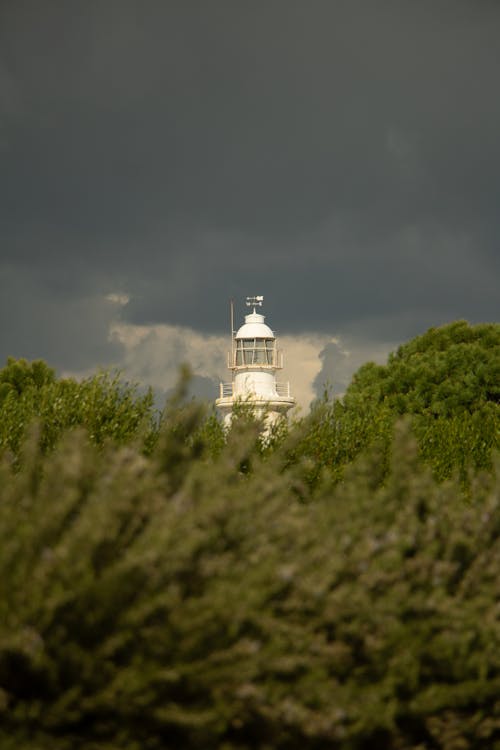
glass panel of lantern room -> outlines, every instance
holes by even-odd
[[[266,352],[265,345],[265,339],[256,339],[255,343],[254,358],[254,364],[267,364]]]
[[[254,364],[254,355],[255,339],[245,341],[245,363],[249,365]]]
[[[252,364],[256,364],[255,349],[256,345],[256,341],[254,338],[251,344],[251,350],[248,354],[249,358],[249,362]]]
[[[266,339],[266,348],[267,360],[267,364],[272,365],[274,364],[274,359],[275,343],[274,339]]]
[[[243,363],[243,358],[242,341],[237,339],[236,344],[236,349],[235,362],[236,366],[241,366]]]
[[[250,365],[252,364],[253,356],[254,343],[254,339],[243,339],[241,343],[242,343],[243,353],[243,364]]]

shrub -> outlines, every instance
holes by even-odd
[[[386,366],[365,363],[356,373],[341,402],[324,401],[308,421],[309,426],[303,443],[298,446],[293,458],[299,455],[309,456],[315,465],[311,480],[314,485],[324,466],[340,480],[346,466],[361,452],[374,444],[380,447],[382,466],[387,466],[386,460],[395,421],[403,415],[410,416],[421,457],[431,466],[437,479],[443,480],[458,472],[463,485],[467,485],[470,471],[491,467],[493,454],[500,448],[500,324],[488,324],[471,326],[463,320],[439,328],[433,328],[399,348],[396,353],[390,355]]]
[[[153,404],[153,395],[151,389],[141,395],[135,385],[123,382],[117,374],[102,372],[80,381],[69,378],[56,379],[54,372],[42,361],[30,362],[9,358],[6,367],[0,370],[0,452],[7,450],[18,460],[22,443],[29,426],[36,418],[42,426],[41,446],[44,451],[51,451],[67,429],[80,426],[85,428],[92,443],[102,446],[106,440],[111,440],[118,444],[122,444],[137,440],[141,441],[146,452],[152,450],[157,436],[157,418]]]
[[[500,748],[500,625],[497,609],[497,579],[500,560],[500,505],[498,480],[487,474],[472,481],[473,504],[464,503],[457,482],[438,484],[418,460],[416,448],[403,423],[390,450],[387,485],[374,488],[376,452],[350,465],[341,484],[322,483],[313,504],[297,503],[298,467],[283,468],[282,449],[261,457],[252,424],[238,423],[218,457],[208,457],[202,441],[188,439],[198,430],[201,414],[194,403],[166,418],[154,456],[147,458],[132,446],[95,448],[83,432],[69,434],[50,456],[44,456],[34,435],[25,449],[23,470],[14,476],[5,462],[0,479],[0,673],[1,747],[19,750],[86,750],[296,748],[443,748]]]

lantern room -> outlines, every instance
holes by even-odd
[[[256,313],[255,308],[252,313],[245,316],[245,323],[237,332],[234,338],[229,366],[231,369],[246,368],[254,366],[271,368],[276,369],[280,367],[278,360],[278,353],[276,347],[276,340],[273,332],[264,322],[266,316]]]

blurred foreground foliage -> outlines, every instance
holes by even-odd
[[[248,750],[252,749],[449,750],[500,749],[500,476],[494,438],[483,462],[465,448],[463,465],[457,459],[461,425],[481,414],[474,429],[491,429],[481,410],[491,410],[493,428],[498,431],[498,381],[494,382],[496,338],[466,404],[451,393],[464,368],[451,369],[453,356],[435,381],[452,399],[445,409],[432,387],[422,405],[412,373],[429,359],[449,356],[449,348],[466,346],[467,324],[455,324],[455,330],[431,332],[400,349],[383,369],[370,364],[360,370],[342,402],[325,401],[307,418],[287,429],[282,425],[262,442],[258,425],[244,407],[227,437],[199,403],[185,403],[182,382],[158,423],[148,396],[106,374],[82,382],[58,381],[46,364],[10,361],[0,375],[0,410],[3,416],[0,467],[0,747],[4,750]],[[434,450],[426,454],[425,429],[440,423]],[[66,395],[67,414],[60,416],[51,401]],[[13,439],[5,425],[15,425],[14,412],[25,420]],[[396,367],[406,405],[391,382]],[[439,447],[446,457],[446,471],[438,468]],[[468,476],[468,494],[464,497],[462,467]],[[451,338],[440,351],[440,332]],[[474,447],[474,432],[464,443]]]
[[[25,445],[22,471],[15,473],[7,461],[0,467],[0,747],[6,750],[129,750],[239,748],[444,748],[500,748],[500,621],[498,607],[500,552],[500,481],[492,473],[477,475],[471,483],[472,502],[465,503],[457,480],[438,484],[417,456],[416,446],[405,422],[397,427],[386,485],[373,486],[379,458],[377,450],[351,464],[342,483],[323,483],[310,503],[296,501],[304,487],[300,466],[283,471],[280,451],[262,457],[253,423],[236,425],[217,459],[209,458],[201,441],[180,440],[195,429],[200,410],[191,404],[165,424],[152,457],[145,457],[136,447],[92,446],[84,432],[69,433],[53,453],[44,456],[35,433]]]

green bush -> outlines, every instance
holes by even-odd
[[[44,451],[52,450],[66,429],[81,426],[86,429],[92,443],[102,446],[106,440],[111,440],[121,445],[138,439],[142,442],[145,451],[150,451],[154,446],[157,436],[157,419],[153,405],[153,395],[150,388],[144,395],[139,394],[136,386],[123,382],[118,375],[102,372],[80,381],[69,378],[56,379],[54,372],[41,360],[30,362],[9,358],[6,365],[0,372],[0,452],[8,449],[17,461],[29,425],[36,419],[41,422],[41,445]]]
[[[290,451],[290,442],[262,457],[253,424],[238,423],[216,458],[197,435],[202,414],[194,403],[166,416],[156,450],[149,459],[132,446],[92,446],[85,432],[70,433],[49,456],[44,455],[34,434],[24,449],[23,470],[15,475],[5,461],[0,476],[0,746],[8,750],[126,750],[282,748],[302,750],[330,747],[342,750],[440,748],[444,750],[500,748],[500,628],[497,599],[500,558],[500,484],[490,473],[473,479],[471,504],[465,504],[456,481],[438,484],[421,464],[405,423],[399,427],[390,454],[386,486],[373,487],[379,456],[376,451],[348,467],[342,483],[322,482],[313,504],[296,502],[303,478],[296,465],[283,470],[283,454]]]
[[[341,478],[345,467],[361,452],[373,445],[378,445],[381,451],[381,467],[387,467],[387,458],[394,422],[403,415],[409,415],[422,458],[432,467],[435,477],[441,480],[451,477],[454,472],[459,473],[463,485],[468,485],[470,471],[491,467],[493,453],[500,449],[500,324],[488,324],[471,326],[462,320],[440,328],[433,328],[399,348],[396,353],[390,355],[386,366],[367,363],[357,371],[341,402],[322,401],[308,420],[305,438],[291,458],[292,462],[299,455],[309,456],[314,464],[311,479],[314,485],[324,468]]]

